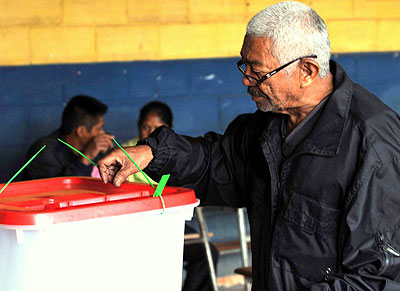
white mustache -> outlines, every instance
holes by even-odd
[[[249,87],[248,92],[248,94],[252,96],[256,96],[263,97],[263,94],[257,90],[251,90]]]
[[[266,98],[266,95],[259,91],[260,90],[256,90],[249,88],[248,87],[248,91],[247,89],[249,95],[257,97],[262,97]]]

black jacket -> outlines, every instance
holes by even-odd
[[[24,171],[23,180],[39,179],[44,178],[68,176],[90,176],[93,166],[83,164],[80,160],[80,156],[65,145],[58,141],[58,138],[63,139],[58,130],[52,133],[48,136],[39,139],[29,148],[27,155],[27,159],[30,159],[44,144],[46,148],[29,164]]]
[[[155,158],[145,170],[157,181],[163,173],[171,173],[170,184],[194,188],[203,204],[226,205],[237,207],[247,206],[251,235],[253,278],[253,290],[400,290],[400,120],[396,113],[381,102],[378,98],[350,80],[342,68],[336,62],[331,62],[331,71],[334,77],[335,91],[329,96],[315,122],[295,148],[283,148],[275,122],[283,116],[279,114],[258,112],[239,116],[230,124],[224,135],[209,133],[198,139],[178,135],[165,127],[159,128],[147,139],[140,143],[150,144]],[[280,165],[275,158],[277,151],[283,152],[284,162]]]

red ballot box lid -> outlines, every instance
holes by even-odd
[[[0,225],[16,225],[36,226],[76,221],[149,211],[163,208],[160,197],[152,197],[155,191],[150,185],[125,182],[117,189],[111,183],[105,184],[99,179],[87,177],[61,177],[10,183],[0,196]],[[166,209],[196,203],[196,198],[193,190],[166,186],[163,191],[162,196],[164,200]]]

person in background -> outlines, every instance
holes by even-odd
[[[206,291],[213,290],[213,287],[209,270],[205,249],[203,243],[184,244],[184,254],[183,261],[185,262],[186,276],[182,290],[185,291]],[[164,126],[172,129],[173,121],[173,115],[169,106],[163,102],[157,101],[151,101],[141,108],[138,122],[139,136],[130,140],[123,144],[123,146],[135,146],[139,140],[149,137],[151,133],[159,127]],[[127,177],[130,182],[146,183],[147,185],[148,182],[140,172],[139,172]],[[210,242],[210,247],[215,268],[216,269],[219,255],[218,251],[214,245]],[[185,223],[185,234],[197,233],[192,227]],[[152,181],[153,184],[157,182]]]
[[[173,119],[173,115],[171,110],[169,106],[163,102],[157,101],[151,101],[141,108],[139,115],[138,126],[139,134],[140,135],[124,143],[123,146],[127,147],[130,146],[135,146],[140,139],[146,138],[156,129],[161,126],[166,126],[172,129]],[[148,183],[144,177],[140,172],[129,176],[128,180],[131,182],[135,182]]]
[[[93,97],[82,95],[72,97],[63,111],[62,118],[61,127],[47,136],[39,139],[29,148],[27,155],[28,158],[32,157],[44,144],[46,147],[27,167],[24,171],[23,179],[26,180],[44,178],[66,176],[90,176],[93,168],[93,165],[83,157],[59,141],[58,138],[66,142],[85,154],[90,159],[95,162],[113,146],[112,140],[113,136],[105,133],[103,129],[104,121],[103,117],[107,111],[107,106]]]
[[[223,135],[211,132],[202,137],[193,138],[177,134],[167,127],[160,127],[135,147],[125,149],[154,180],[170,172],[169,185],[193,188],[202,205],[223,205],[247,208],[250,227],[252,256],[252,290],[296,290],[326,291],[331,290],[400,290],[400,116],[375,96],[359,85],[354,83],[339,64],[331,59],[330,40],[325,23],[313,9],[300,2],[284,1],[263,9],[249,21],[237,67],[249,94],[259,109],[256,113],[240,115],[228,127]],[[137,171],[119,149],[115,149],[99,162],[100,175],[105,183],[112,182],[117,188],[131,174]]]

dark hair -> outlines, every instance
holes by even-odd
[[[79,126],[84,125],[89,132],[91,131],[93,126],[99,122],[99,118],[104,115],[107,111],[107,105],[90,96],[82,95],[78,95],[71,98],[64,110],[62,116],[62,122],[60,130],[60,133],[64,135],[71,133],[73,130]]]
[[[168,127],[172,128],[173,121],[173,117],[172,112],[169,106],[166,104],[162,102],[158,101],[152,101],[148,103],[140,110],[140,114],[138,122],[138,124],[139,128],[148,116],[150,114],[154,113],[158,115],[163,123],[165,123]]]

